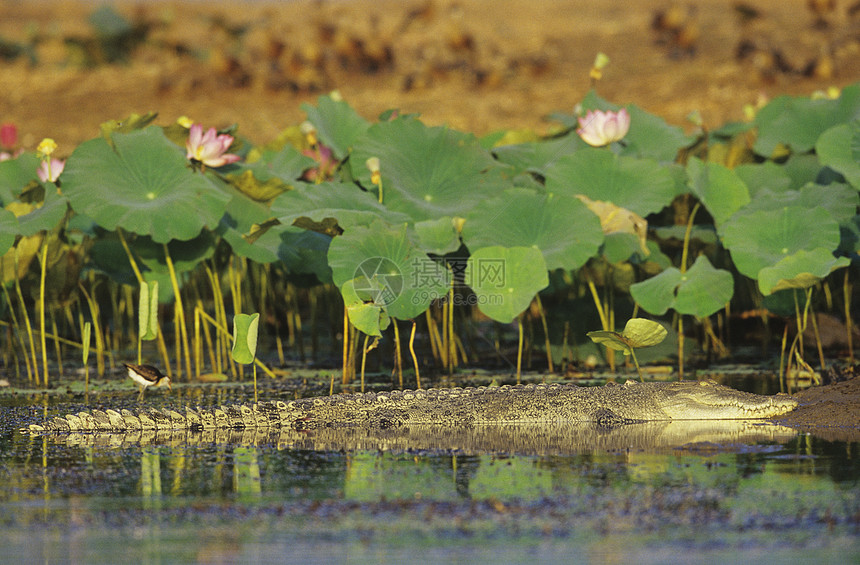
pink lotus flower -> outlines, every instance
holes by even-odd
[[[321,143],[316,144],[316,150],[312,149],[306,149],[302,150],[302,154],[316,160],[319,165],[318,167],[306,170],[302,175],[302,179],[312,182],[322,181],[333,177],[339,163],[334,157],[332,150],[328,147]]]
[[[202,125],[198,124],[193,124],[190,129],[189,137],[186,143],[187,158],[198,162],[210,167],[218,167],[238,161],[241,157],[234,154],[226,153],[233,141],[234,137],[227,134],[217,134],[216,129],[211,127],[204,135]]]
[[[51,159],[49,160],[43,160],[41,163],[37,173],[38,178],[43,182],[56,182],[60,175],[64,169],[65,161],[57,159]]]
[[[590,145],[598,147],[623,139],[630,127],[630,116],[626,109],[616,112],[609,111],[605,112],[597,110],[588,111],[586,115],[578,119],[580,127],[577,132],[584,141]]]
[[[17,127],[11,123],[5,123],[0,126],[0,147],[7,150],[13,149],[17,143]]]

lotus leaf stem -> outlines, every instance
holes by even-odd
[[[403,389],[402,353],[401,343],[398,325],[396,319],[392,318],[392,323],[394,331],[395,351],[395,369],[398,375],[400,388]]]
[[[144,284],[145,280],[140,271],[137,265],[137,263],[124,236],[122,228],[118,227],[117,230],[118,237],[122,246],[125,251],[132,269],[139,284]]]
[[[517,317],[518,327],[518,343],[517,366],[517,384],[520,384],[521,380],[522,357],[524,340],[524,335],[522,320],[522,314]]]
[[[360,375],[360,389],[362,393],[365,392],[365,375],[366,359],[368,351],[368,341],[370,336],[367,334],[365,334],[362,350],[361,370]]]
[[[554,373],[554,365],[547,321],[544,308],[543,308],[539,293],[534,296],[535,297],[535,298],[538,309],[545,338],[545,343],[548,367],[548,371],[550,374]]]
[[[844,274],[843,285],[845,320],[847,342],[847,346],[849,353],[849,365],[854,365],[855,361],[853,347],[853,328],[854,326],[851,314],[851,298],[853,290],[853,286],[849,279],[849,275],[850,269],[846,269]]]
[[[21,312],[21,316],[24,321],[28,337],[28,341],[30,352],[30,358],[32,361],[32,375],[28,368],[28,375],[30,375],[30,380],[33,380],[33,375],[38,381],[38,367],[36,353],[35,342],[33,336],[33,329],[28,316],[20,284],[20,279],[18,275],[19,249],[16,245],[15,250],[15,260],[14,264],[15,276],[15,287]]]
[[[44,237],[40,257],[40,280],[39,303],[39,313],[40,343],[43,367],[43,386],[47,388],[49,379],[48,372],[47,345],[45,331],[45,288],[47,265],[48,237]]]
[[[416,378],[416,389],[422,389],[421,384],[419,368],[417,357],[415,353],[414,346],[414,340],[416,332],[416,323],[413,319],[409,342],[409,348],[410,352],[413,362],[415,370]],[[402,382],[401,385],[402,388]]]

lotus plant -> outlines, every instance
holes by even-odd
[[[59,176],[64,169],[65,162],[59,159],[51,158],[51,156],[58,147],[57,143],[51,138],[44,138],[37,147],[37,151],[41,160],[41,164],[37,171],[38,178],[43,182],[56,182]]]
[[[43,159],[37,171],[38,178],[43,182],[56,182],[64,169],[65,161],[57,159]]]
[[[301,176],[303,180],[310,182],[318,183],[333,178],[334,174],[340,162],[334,156],[332,150],[328,147],[321,143],[318,143],[312,148],[302,150],[302,154],[313,159],[318,163],[318,167],[309,169]]]
[[[234,140],[233,136],[226,134],[217,134],[216,128],[210,128],[204,135],[202,125],[195,123],[190,128],[189,137],[186,143],[187,152],[186,157],[204,167],[207,166],[216,168],[239,161],[242,157],[227,152]]]
[[[580,128],[576,131],[584,141],[592,146],[601,147],[624,138],[630,128],[630,114],[623,108],[618,112],[594,110],[588,111],[585,116],[578,119]]]

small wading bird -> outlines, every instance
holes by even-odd
[[[167,385],[168,389],[172,390],[170,384],[170,378],[162,374],[156,367],[146,364],[138,365],[123,363],[127,370],[130,378],[141,386],[139,400],[143,398],[146,387],[151,386],[158,386]]]

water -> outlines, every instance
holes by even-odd
[[[494,444],[462,444],[458,449],[411,449],[389,441],[343,451],[308,438],[235,445],[219,441],[190,444],[170,440],[149,445],[77,441],[76,445],[18,433],[17,426],[38,419],[43,397],[0,399],[3,421],[0,431],[0,538],[4,563],[233,563],[401,563],[406,562],[495,563],[714,562],[858,562],[860,517],[858,444],[829,442],[777,428],[755,428],[755,434],[704,436],[682,447],[616,441],[548,450],[543,442],[530,451],[514,433],[509,454]],[[238,389],[186,389],[178,394],[211,403],[216,395],[241,397],[249,391]],[[80,398],[57,397],[47,400],[49,414],[80,409]],[[118,404],[126,394],[99,396],[98,405]],[[153,395],[146,402],[176,404],[178,398]]]

